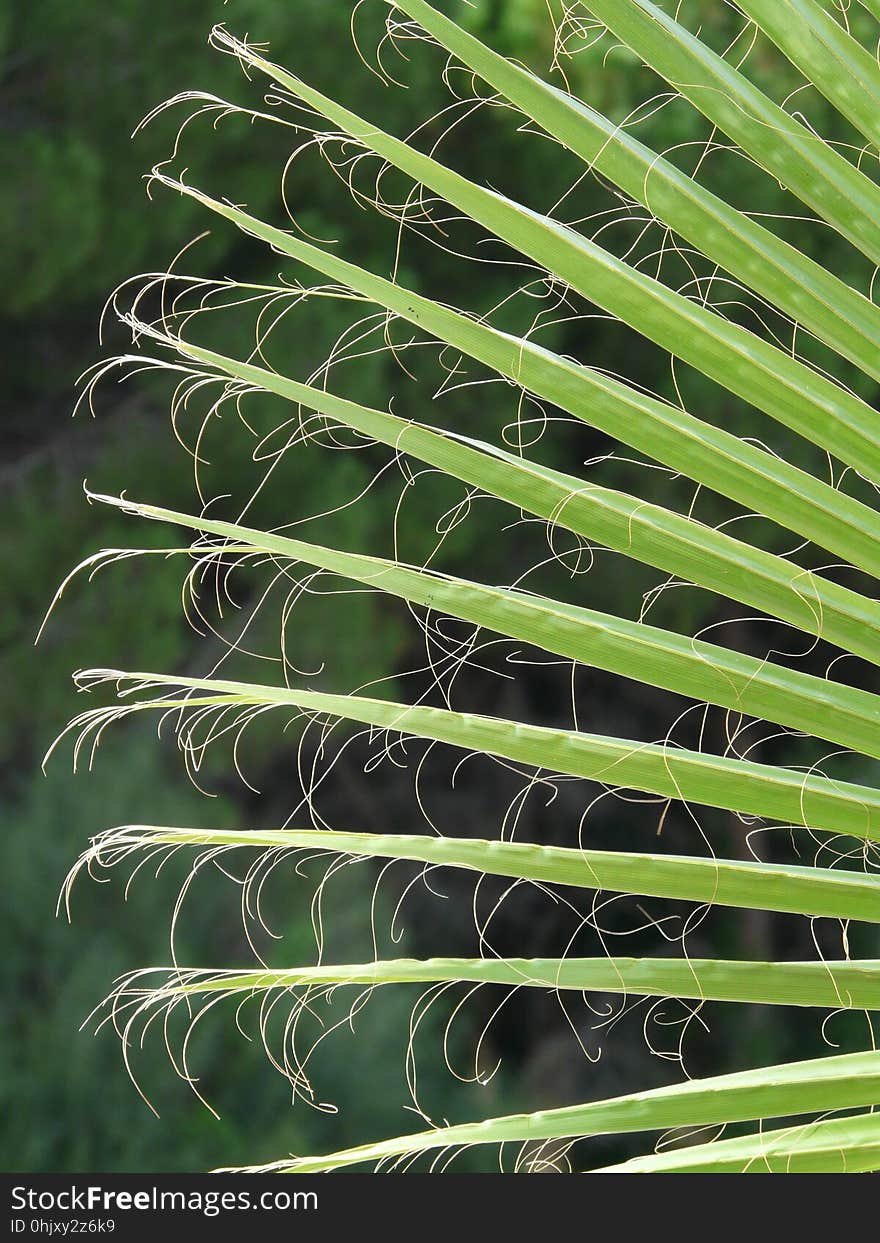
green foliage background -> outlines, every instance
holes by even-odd
[[[150,568],[150,591],[139,590],[140,570],[123,567],[104,576],[100,590],[75,584],[35,655],[32,636],[61,574],[95,548],[132,542],[130,524],[112,512],[85,505],[81,480],[191,509],[191,464],[167,432],[167,401],[149,386],[104,391],[95,420],[69,418],[75,377],[96,354],[95,329],[103,298],[118,282],[139,271],[160,268],[205,222],[194,203],[160,194],[146,202],[140,176],[166,151],[173,129],[166,118],[130,142],[132,126],[156,103],[189,86],[241,98],[238,68],[205,48],[206,33],[217,19],[270,44],[273,60],[307,68],[311,80],[399,134],[449,102],[432,61],[414,61],[406,91],[385,88],[365,70],[351,73],[350,4],[329,0],[121,1],[0,1],[0,123],[5,175],[0,180],[0,316],[8,354],[2,395],[0,521],[0,802],[3,825],[2,974],[4,1018],[0,1031],[0,1165],[7,1170],[186,1169],[264,1159],[400,1130],[405,997],[367,1011],[354,1058],[346,1042],[328,1046],[324,1073],[342,1110],[335,1116],[290,1109],[284,1084],[225,1021],[204,1036],[201,1052],[219,1122],[168,1072],[158,1040],[143,1069],[162,1118],[151,1116],[124,1074],[115,1037],[75,1031],[117,973],[165,957],[173,883],[140,883],[123,911],[119,885],[76,893],[73,928],[52,918],[57,888],[90,833],[148,814],[153,823],[243,823],[250,811],[240,785],[229,780],[211,806],[188,784],[176,758],[132,730],[108,743],[91,775],[71,778],[65,754],[40,773],[40,754],[76,708],[68,674],[85,664],[183,670],[197,642],[179,615],[179,571],[168,562]],[[292,181],[301,222],[320,236],[338,236],[365,267],[386,271],[390,237],[368,212],[341,211],[338,182],[305,173]],[[278,199],[275,174],[266,175],[267,136],[235,121],[207,134],[203,150],[215,180],[234,169],[235,197],[260,216]],[[494,46],[544,72],[552,52],[544,0],[486,0],[467,12],[468,23]],[[358,648],[331,634],[339,685],[403,665],[408,655],[405,629],[373,601],[356,597]],[[658,86],[628,53],[597,49],[576,61],[571,82],[586,98],[617,120]],[[535,1034],[509,1038],[506,1075],[494,1086],[493,1112],[539,1104],[533,1086],[556,1104],[571,1082]],[[305,511],[341,501],[362,487],[373,468],[355,455],[333,454],[319,476],[304,465],[272,494],[264,522],[284,522],[291,494]],[[667,361],[646,347],[634,368],[628,336],[600,319],[568,330],[564,347],[668,395],[672,390]],[[483,112],[478,146],[467,136],[454,149],[460,171],[503,188],[518,151],[509,123]],[[756,1057],[808,1056],[814,1040],[780,1018],[756,1033],[746,1007],[720,1036],[719,1060],[735,1065],[746,1039]],[[207,886],[185,931],[194,957],[232,962],[244,944],[221,894]],[[477,295],[467,268],[452,276],[441,253],[427,251],[418,280],[458,304],[492,306],[506,291],[506,276],[484,267]],[[270,280],[278,265],[228,231],[200,243],[199,270]],[[691,114],[668,109],[645,128],[645,140],[661,150],[705,135]],[[527,173],[547,204],[568,185],[553,146],[534,143]],[[455,542],[444,567],[480,578],[481,528],[476,514]],[[308,891],[303,885],[284,901],[286,946],[309,953]],[[359,372],[359,400],[381,406],[394,380],[390,362],[370,359]],[[846,278],[847,250],[792,221],[784,230]],[[382,521],[381,499],[341,518],[351,544],[369,549],[371,529]],[[778,99],[797,83],[773,52],[762,47],[752,66]],[[287,373],[305,376],[323,358],[321,332],[292,340]],[[706,383],[713,422],[750,431],[748,410]],[[666,622],[692,633],[705,621],[699,594],[672,597]],[[361,959],[366,931],[355,915],[335,922],[338,954]],[[284,741],[266,762],[264,823],[284,804],[284,785],[274,768]],[[631,611],[634,583],[609,578],[601,587],[610,611]],[[722,5],[691,3],[720,45],[730,33]],[[485,1112],[485,1101],[445,1080],[449,1112]],[[487,422],[507,420],[508,395],[497,385],[479,396]],[[217,470],[233,483],[244,466],[232,435]],[[738,201],[749,200],[749,173],[737,164],[723,190]],[[331,339],[345,324],[344,311],[328,303],[322,328]],[[752,926],[732,926],[731,953],[763,934]],[[312,620],[324,643],[335,611]],[[365,47],[375,42],[368,5],[362,22]],[[595,186],[586,207],[607,208],[608,198]],[[308,665],[310,637],[304,633],[298,658]],[[369,878],[346,881],[364,897]],[[689,392],[700,401],[701,381],[689,376]],[[819,105],[810,118],[832,124]],[[454,901],[443,916],[455,927]],[[434,516],[424,508],[425,536]]]

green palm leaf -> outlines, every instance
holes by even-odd
[[[547,771],[599,782],[611,788],[632,789],[831,832],[880,842],[880,792],[871,787],[768,765],[655,744],[537,726],[485,716],[371,698],[232,681],[113,670],[87,670],[81,677],[84,683],[94,678],[118,682],[129,697],[122,714],[151,711],[165,714],[207,709],[290,708],[407,734]],[[107,718],[106,708],[83,713],[72,725],[79,729],[100,728]],[[139,688],[163,689],[169,686],[178,692],[159,698],[130,699]]]
[[[342,107],[306,83],[251,52],[241,51],[240,56],[365,146],[435,192],[604,309],[754,405],[874,479],[880,482],[880,440],[875,413],[867,404],[746,329],[725,320],[628,265],[572,229],[479,186]]]
[[[863,173],[754,86],[744,76],[649,0],[581,0],[582,6],[603,23],[695,107],[805,203],[876,263],[880,254],[880,243],[873,225],[880,203],[880,189]]]
[[[880,1167],[880,1114],[861,1115],[762,1132],[756,1135],[689,1146],[634,1159],[619,1165],[602,1168],[598,1173],[852,1173],[875,1171]]]
[[[361,556],[206,517],[200,518],[129,500],[99,497],[134,514],[225,537],[233,543],[223,546],[225,554],[262,552],[339,574],[403,599],[469,621],[577,661],[798,729],[880,758],[880,697],[741,655],[712,644],[543,597],[467,581],[382,558]]]
[[[468,959],[398,960],[259,971],[247,971],[180,968],[169,970],[169,982],[160,988],[163,999],[215,993],[250,995],[266,991],[319,986],[460,982],[656,996],[671,996],[699,1000],[880,1010],[880,964],[737,962],[706,960],[668,961],[661,959],[504,959]]]
[[[597,850],[577,838],[560,846],[400,832],[341,832],[323,828],[248,830],[130,826],[96,837],[65,885],[81,870],[196,852],[194,870],[233,851],[258,852],[249,878],[280,859],[407,863],[426,873],[444,866],[527,885],[619,894],[841,922],[844,932],[840,958],[791,962],[676,956],[397,958],[285,967],[154,968],[124,978],[109,999],[111,1017],[211,1006],[224,997],[275,999],[345,987],[484,985],[836,1010],[880,1010],[880,962],[850,956],[849,923],[880,924],[880,887],[873,843],[880,841],[880,792],[859,760],[855,780],[698,750],[428,705],[220,677],[94,670],[81,675],[81,686],[116,683],[119,702],[84,712],[70,725],[83,742],[125,715],[148,713],[170,722],[193,769],[214,733],[237,731],[266,710],[309,721],[363,725],[375,743],[399,734],[499,759],[508,765],[732,812],[785,828],[798,846],[820,833],[821,866],[632,851],[628,824],[619,823],[620,850]],[[367,406],[272,370],[261,349],[241,359],[198,343],[164,303],[158,323],[123,314],[137,341],[152,340],[167,353],[144,364],[169,367],[235,401],[266,392],[435,469],[546,523],[786,623],[880,665],[880,602],[850,574],[843,583],[637,496],[590,482],[490,444],[476,414],[465,435]],[[146,502],[89,493],[137,517],[174,524],[196,536],[189,550],[194,575],[231,558],[327,573],[561,658],[797,731],[880,760],[880,696],[610,612],[374,555]],[[876,507],[704,418],[463,309],[372,271],[199,188],[159,168],[153,178],[392,319],[400,319],[522,391],[821,548],[850,567],[880,578]],[[251,121],[280,119],[279,105],[293,102],[330,123],[346,141],[402,172],[569,288],[726,390],[876,485],[880,480],[880,426],[872,402],[552,217],[487,187],[382,129],[218,27],[212,41],[274,84],[276,112],[249,113]],[[751,1134],[657,1151],[607,1168],[613,1172],[874,1170],[880,1167],[880,1125],[874,1112],[839,1118],[814,1117],[880,1105],[880,1055],[873,1050],[719,1075],[567,1107],[439,1127],[319,1156],[284,1159],[271,1168],[306,1173],[364,1164],[391,1166],[425,1152],[480,1145],[568,1143],[592,1136],[759,1123]],[[595,169],[711,262],[876,382],[880,377],[880,312],[871,299],[581,101],[498,54],[426,0],[384,0],[392,20],[400,12],[581,163]],[[757,164],[874,263],[880,263],[880,188],[860,167],[782,108],[659,6],[646,0],[585,0],[580,17],[610,31]],[[739,0],[739,8],[870,144],[880,140],[880,72],[874,59],[817,0]],[[345,599],[327,606],[345,626]]]
[[[455,57],[472,69],[546,132],[609,179],[717,263],[875,378],[880,378],[877,346],[880,341],[880,312],[867,298],[766,228],[726,203],[627,132],[575,97],[556,88],[492,50],[424,0],[388,0],[416,20]]]
[[[814,0],[738,0],[738,7],[751,17],[800,71],[875,147],[880,145],[880,70],[875,59],[859,44]]]
[[[304,404],[354,429],[421,460],[566,529],[643,562],[760,609],[876,663],[880,663],[880,603],[742,541],[639,498],[578,479],[480,441],[458,437],[366,407],[264,369],[179,340],[175,343],[185,357],[219,368],[222,373],[248,385]],[[797,509],[797,497],[788,492],[790,510]]]
[[[736,500],[844,557],[851,553],[854,563],[876,565],[876,549],[866,537],[863,507],[776,458],[671,406],[549,351],[524,338],[513,337],[364,269],[180,182],[159,175],[158,179],[202,203],[246,232],[424,329],[560,408],[688,476]]]
[[[538,883],[605,890],[755,910],[763,910],[880,923],[880,877],[843,869],[760,863],[752,861],[551,847],[534,844],[401,834],[356,833],[322,830],[247,831],[131,826],[97,837],[68,880],[68,888],[82,864],[103,863],[110,865],[136,850],[188,848],[227,851],[242,849],[269,852],[323,852],[354,857],[407,860],[439,867],[453,867]]]
[[[311,1173],[366,1163],[387,1162],[432,1150],[484,1144],[524,1143],[686,1127],[698,1127],[877,1104],[880,1087],[880,1054],[868,1053],[808,1061],[721,1076],[582,1105],[434,1129],[316,1157],[295,1158],[278,1164],[280,1169],[296,1173]]]

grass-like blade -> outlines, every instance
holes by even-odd
[[[232,542],[236,552],[260,551],[341,575],[419,605],[443,612],[574,660],[742,713],[767,719],[880,759],[880,696],[795,671],[702,641],[600,612],[503,587],[494,587],[381,558],[343,551],[213,518],[189,515],[125,498],[93,497],[145,518],[173,523],[193,531],[221,536]],[[205,555],[215,555],[216,546],[210,545]]]
[[[880,72],[876,59],[814,0],[737,0],[738,7],[752,19],[812,84],[876,147],[880,147]]]
[[[128,826],[98,835],[69,876],[65,892],[68,900],[73,879],[84,865],[112,866],[139,852],[157,848],[187,848],[202,851],[263,850],[285,855],[296,852],[407,860],[435,867],[453,867],[526,881],[741,908],[880,923],[880,876],[850,870],[752,861],[596,850],[516,842],[408,834],[351,833],[332,830],[246,830],[175,828],[156,826]]]
[[[455,982],[643,996],[841,1009],[880,1010],[880,962],[767,962],[607,957],[551,959],[493,958],[481,959],[450,958],[385,960],[365,963],[254,970],[182,968],[157,968],[138,973],[119,995],[165,1000],[210,994],[245,995],[302,988]]]
[[[781,1065],[682,1083],[654,1090],[571,1107],[510,1116],[428,1130],[313,1157],[289,1158],[273,1167],[283,1172],[300,1173],[320,1172],[363,1163],[373,1164],[437,1149],[484,1144],[528,1142],[734,1123],[874,1105],[880,1101],[880,1053],[870,1052]]]
[[[598,1173],[766,1173],[794,1174],[825,1173],[852,1174],[880,1169],[880,1113],[871,1113],[791,1126],[731,1139],[667,1150],[594,1171]]]
[[[834,833],[880,841],[880,790],[819,775],[677,748],[670,744],[648,743],[532,725],[523,722],[371,698],[232,681],[114,670],[90,670],[78,676],[82,686],[94,680],[116,682],[127,702],[125,706],[88,710],[68,726],[82,735],[124,714],[151,710],[177,716],[178,709],[289,707],[311,714],[355,722],[509,760],[532,768],[598,782],[612,789],[636,789],[670,799],[687,801]],[[135,698],[139,693],[167,688],[176,688],[177,694],[150,699]],[[189,752],[186,732],[180,735],[181,745]]]

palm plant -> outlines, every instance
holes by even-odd
[[[392,136],[266,58],[260,49],[217,28],[211,41],[270,86],[266,110],[242,110],[255,121],[291,126],[346,158],[337,165],[347,178],[366,152],[415,186],[397,206],[376,193],[374,205],[410,228],[431,231],[433,195],[538,269],[561,298],[579,296],[827,455],[828,480],[671,402],[538,343],[533,331],[514,332],[360,266],[331,247],[267,222],[159,167],[153,177],[330,284],[315,292],[367,305],[385,334],[401,322],[445,348],[450,370],[484,367],[534,402],[581,421],[664,468],[793,533],[853,571],[835,577],[678,511],[541,464],[536,456],[334,395],[324,373],[305,383],[268,365],[259,343],[246,359],[224,354],[194,339],[195,310],[165,297],[171,276],[147,283],[162,290],[162,313],[150,321],[145,294],[119,313],[136,338],[161,351],[122,360],[179,372],[178,408],[195,389],[217,385],[221,401],[268,393],[289,405],[300,425],[333,429],[444,474],[592,547],[606,549],[724,598],[866,662],[880,662],[880,607],[858,576],[880,575],[872,490],[880,481],[880,429],[868,400],[772,337],[713,308],[704,285],[680,292],[578,230],[460,175],[416,142]],[[880,1008],[880,963],[850,957],[849,925],[880,921],[875,842],[880,841],[880,790],[833,774],[721,754],[457,711],[453,707],[234,680],[104,669],[77,675],[82,687],[115,683],[122,701],[77,717],[78,748],[111,722],[137,711],[170,720],[194,769],[214,736],[239,732],[267,712],[367,726],[375,739],[405,734],[535,771],[735,814],[761,825],[785,826],[801,850],[818,843],[816,864],[592,849],[579,837],[563,847],[416,833],[359,833],[299,825],[267,831],[130,826],[97,836],[78,868],[191,850],[200,860],[256,851],[248,878],[257,888],[266,867],[287,856],[399,860],[554,886],[839,921],[844,931],[840,961],[773,962],[659,957],[394,959],[257,970],[171,967],[126,978],[109,1001],[127,1042],[137,1021],[256,995],[267,1010],[286,998],[300,1015],[333,988],[452,983],[872,1012]],[[732,722],[755,718],[864,757],[861,771],[880,756],[880,698],[867,690],[667,629],[513,588],[487,585],[399,559],[352,552],[202,513],[182,513],[131,498],[92,498],[193,533],[191,581],[241,560],[335,576],[583,666],[597,668],[728,711]],[[280,1159],[278,1170],[318,1171],[368,1162],[397,1168],[412,1156],[479,1145],[521,1144],[532,1165],[588,1136],[753,1123],[747,1134],[650,1153],[613,1168],[628,1171],[863,1171],[880,1167],[880,1053],[871,1049],[703,1078],[589,1103],[426,1130],[321,1156]],[[867,296],[581,100],[500,55],[427,0],[387,0],[390,36],[432,41],[505,106],[605,179],[643,219],[660,223],[669,249],[696,252],[832,360],[842,358],[863,373],[865,394],[880,378],[880,311]],[[586,0],[565,10],[565,20],[583,42],[607,29],[735,146],[872,264],[880,263],[880,189],[865,170],[880,141],[880,69],[832,5],[813,0],[737,0],[737,7],[865,139],[859,160],[831,145],[650,0]],[[263,289],[221,281],[233,298],[306,299],[302,287]],[[222,113],[233,106],[192,93],[197,108]],[[305,1067],[284,1061],[296,1085]]]

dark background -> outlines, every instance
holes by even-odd
[[[355,55],[344,0],[118,1],[0,0],[1,283],[4,354],[0,520],[0,803],[3,809],[3,1006],[0,1040],[0,1164],[7,1170],[181,1170],[258,1161],[380,1137],[411,1126],[403,1067],[412,993],[386,991],[323,1047],[314,1072],[317,1100],[338,1103],[338,1115],[290,1106],[289,1088],[236,1029],[232,1007],[216,1012],[195,1042],[200,1087],[221,1116],[210,1114],[169,1067],[157,1031],[136,1059],[143,1087],[162,1116],[150,1114],[126,1076],[115,1035],[77,1029],[122,970],[168,961],[168,922],[182,872],[142,873],[123,906],[123,876],[102,888],[82,880],[74,893],[72,928],[53,911],[64,874],[95,831],[123,823],[268,827],[282,823],[300,801],[295,732],[262,725],[244,748],[249,791],[220,747],[202,776],[209,800],[188,782],[171,737],[134,723],[110,732],[92,771],[72,776],[68,745],[40,772],[41,754],[79,706],[69,674],[86,665],[198,673],[217,656],[216,639],[198,637],[180,615],[180,565],[173,559],[124,564],[71,586],[35,652],[32,639],[57,583],[79,560],[102,547],[181,545],[182,537],[86,503],[81,484],[194,511],[191,458],[173,438],[167,414],[172,385],[161,378],[100,386],[93,413],[71,418],[77,375],[102,354],[95,333],[104,297],[131,274],[164,268],[187,239],[211,229],[178,269],[273,284],[284,263],[159,186],[147,201],[141,175],[169,152],[177,121],[166,115],[131,142],[133,125],[163,98],[193,87],[260,108],[261,88],[204,43],[214,20],[271,45],[271,56],[401,135],[450,104],[438,52],[419,47],[385,62],[407,89],[382,84]],[[640,1009],[602,1026],[604,998],[572,1008],[567,1023],[555,999],[517,995],[492,1024],[480,1065],[503,1064],[485,1090],[450,1076],[438,1055],[450,1006],[431,1011],[418,1044],[424,1107],[435,1121],[567,1103],[675,1079],[682,1012]],[[335,454],[318,444],[286,454],[247,519],[275,526],[341,506],[341,513],[307,527],[307,537],[386,555],[403,478],[382,449]],[[358,594],[306,600],[288,637],[295,666],[341,691],[392,674],[386,693],[409,699],[424,687],[422,635],[395,602]],[[398,521],[402,557],[425,560],[448,525],[435,565],[487,581],[511,581],[549,556],[543,530],[494,503],[460,510],[464,490],[430,476],[407,490]],[[514,805],[522,781],[500,767],[434,752],[420,783],[425,810],[442,830],[492,836],[513,804],[520,838],[570,843],[593,791],[564,785],[551,805],[538,791]],[[442,376],[434,352],[415,351],[411,377],[383,350],[339,369],[339,392],[491,440],[517,419],[516,394],[505,384],[460,388],[425,410]],[[439,150],[458,169],[547,210],[578,180],[581,169],[552,143],[519,134],[509,112],[486,108],[454,129]],[[288,130],[235,118],[193,126],[179,161],[193,181],[282,223],[278,176],[291,147]],[[722,1070],[821,1051],[820,1015],[709,1006],[684,1034],[689,1071]],[[548,722],[571,723],[570,671],[538,662],[537,654],[498,648],[456,684],[456,706]],[[292,168],[287,195],[301,225],[370,269],[389,271],[395,228],[356,206],[313,151]],[[412,789],[417,746],[407,764],[365,771],[369,746],[355,739],[321,790],[320,811],[335,828],[423,829]],[[447,244],[499,262],[474,266],[423,240],[406,243],[400,275],[422,291],[475,311],[488,311],[528,279],[473,231],[451,225]],[[743,826],[729,817],[671,811],[657,839],[658,806],[605,800],[590,814],[591,843],[683,852],[746,853]],[[769,214],[773,226],[863,289],[871,276],[842,242],[802,219],[778,186],[742,161],[717,155],[706,164],[715,190]],[[585,304],[540,340],[675,399],[668,358]],[[575,686],[580,727],[625,737],[663,738],[687,703],[589,671]],[[472,884],[460,875],[438,878],[445,901],[416,885],[403,908],[401,954],[473,953]],[[571,554],[529,576],[528,586],[633,617],[658,577],[601,554],[589,570]],[[217,875],[194,887],[181,928],[183,957],[206,967],[251,963],[232,882]],[[689,936],[690,954],[804,958],[814,952],[809,928],[797,921],[716,911]],[[623,48],[576,38],[580,53],[567,70],[572,87],[617,121],[662,88]],[[472,28],[497,48],[545,73],[555,52],[544,0],[486,1],[463,14]],[[496,949],[522,956],[561,953],[578,927],[574,912],[533,892],[510,895],[492,926]],[[650,619],[688,634],[717,623],[715,638],[759,653],[780,642],[773,628],[695,590],[677,588],[658,597]],[[326,298],[299,309],[272,335],[274,365],[304,379],[356,316],[348,303]],[[688,409],[825,471],[824,461],[721,390],[680,368],[677,375]],[[329,957],[369,959],[369,905],[376,869],[350,869],[328,889]],[[250,434],[229,410],[209,433],[209,492],[227,494],[230,518],[261,477]],[[616,904],[604,915],[618,953],[673,951],[686,912],[657,902]],[[278,964],[313,960],[309,907],[313,881],[277,874],[267,893]],[[653,114],[637,132],[693,169],[709,129],[677,104]],[[621,452],[589,477],[684,508],[692,491]],[[585,428],[551,423],[536,453],[571,472],[619,447]],[[621,203],[597,179],[581,181],[558,214],[596,230]],[[642,236],[638,218],[602,231],[603,242],[656,270],[659,229]],[[453,1055],[465,1075],[477,1035],[501,997],[480,995],[454,1028]],[[721,49],[738,28],[730,10],[709,1],[685,5],[684,17]],[[779,100],[799,86],[796,76],[761,42],[750,55],[751,72]],[[252,313],[218,315],[211,339],[241,356],[253,342]],[[785,738],[758,746],[752,756],[802,764],[815,758],[809,744]],[[277,654],[278,598],[271,596],[253,628],[254,646]],[[820,100],[801,92],[796,102],[829,137],[853,138]],[[358,40],[370,60],[386,6],[371,1],[358,12]],[[721,283],[710,294],[740,321],[755,325],[761,309]],[[399,868],[381,889],[377,920],[384,934],[407,877]],[[783,552],[795,541],[769,525],[744,522],[739,533]],[[799,341],[814,359],[873,401],[877,393],[844,366]],[[503,307],[497,322],[523,330],[536,310],[522,295]],[[683,288],[694,275],[674,254],[662,262],[663,277]],[[722,523],[734,512],[709,494],[697,503],[704,520]],[[863,1019],[828,1029],[841,1045],[866,1039]],[[241,578],[241,617],[259,598],[258,580]],[[705,744],[724,747],[724,721],[710,717]],[[700,721],[692,713],[673,736],[692,745]],[[266,402],[253,415],[265,430],[281,403]],[[799,665],[821,672],[830,654],[816,649]],[[791,849],[773,837],[752,841],[763,854]],[[126,347],[111,327],[104,353]],[[870,780],[865,766],[839,770]],[[630,1149],[606,1144],[609,1160]],[[598,952],[586,932],[577,947]],[[184,439],[199,420],[187,412]]]

